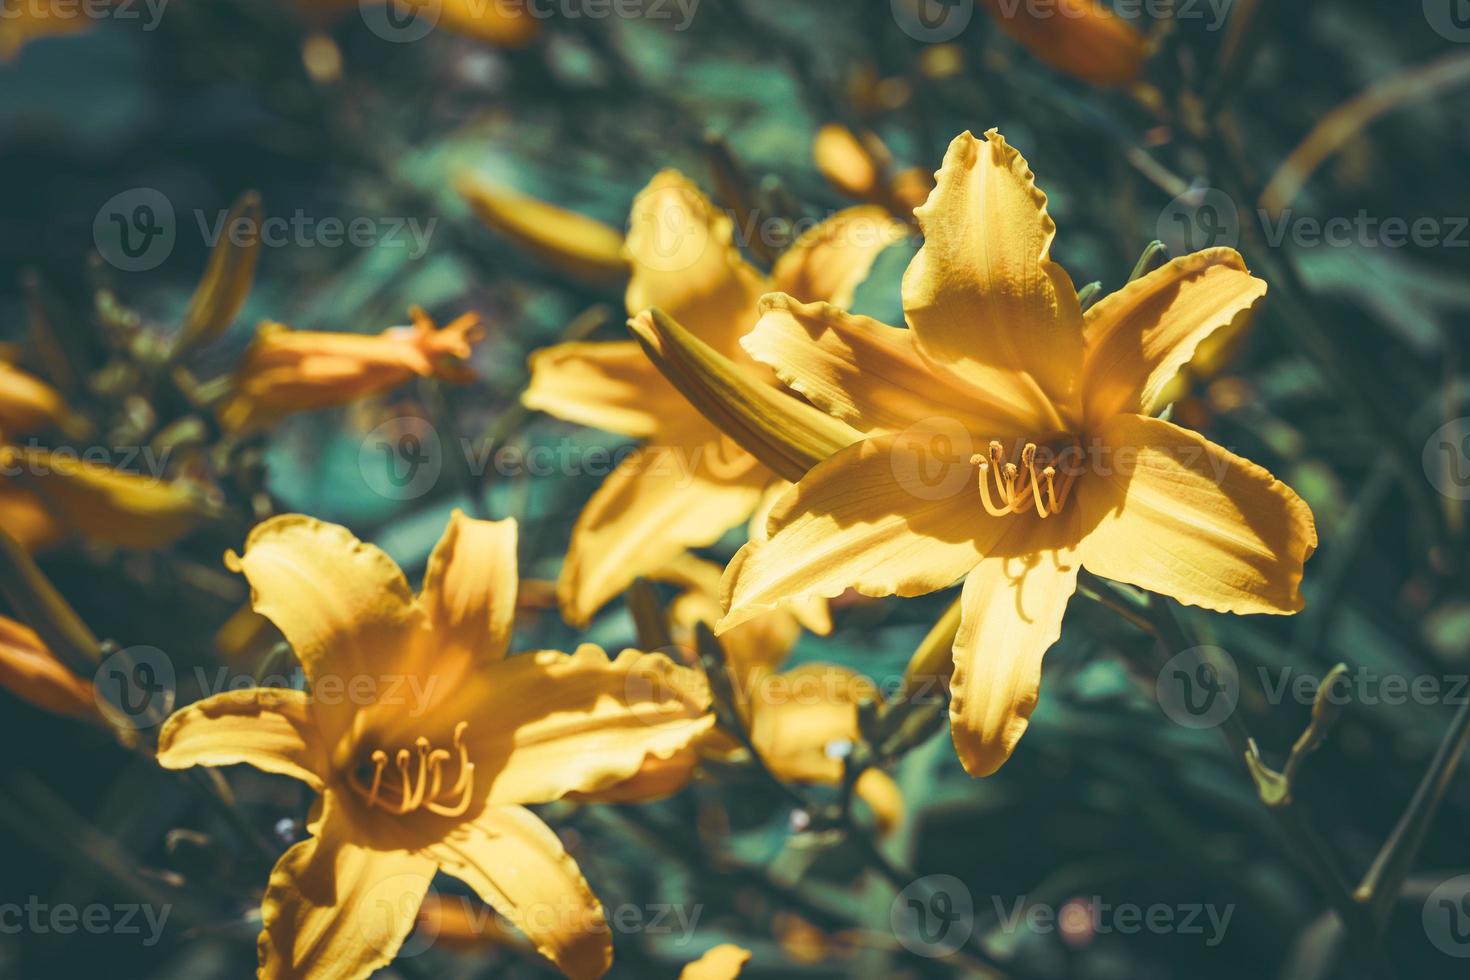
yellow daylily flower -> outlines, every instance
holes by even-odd
[[[951,724],[960,759],[971,774],[988,776],[1008,759],[1037,702],[1042,656],[1056,639],[1080,569],[1219,612],[1283,614],[1300,610],[1303,565],[1318,543],[1309,506],[1270,473],[1189,430],[1150,416],[1166,386],[1209,336],[1252,307],[1267,290],[1232,249],[1212,249],[1176,259],[1081,312],[1072,280],[1048,255],[1056,229],[1025,160],[993,129],[982,141],[965,132],[951,144],[933,194],[917,214],[926,242],[908,269],[902,288],[908,331],[779,295],[763,300],[763,317],[744,345],[809,401],[868,435],[815,467],[772,510],[769,541],[736,557],[726,574],[727,630],[786,599],[835,595],[849,586],[871,596],[924,594],[965,581],[952,680]]]
[[[340,406],[396,387],[416,377],[437,377],[456,382],[470,381],[474,375],[463,365],[484,332],[477,314],[466,314],[440,329],[422,309],[411,310],[413,326],[392,328],[378,335],[297,331],[277,323],[263,324],[234,377],[234,389],[219,411],[221,423],[233,432],[256,432],[292,413]]]
[[[1043,5],[1007,0],[985,0],[985,5],[1003,31],[1028,50],[1034,57],[1053,68],[1099,86],[1120,86],[1137,80],[1150,50],[1147,38],[1133,24],[1095,0],[1061,0]]]
[[[733,944],[722,944],[711,949],[699,959],[686,965],[680,973],[680,980],[734,980],[741,975],[744,967],[751,957],[750,951]]]
[[[0,615],[0,685],[19,697],[49,712],[68,717],[100,720],[92,686],[62,664],[34,631],[24,624]]]
[[[61,451],[0,447],[0,476],[13,479],[11,494],[0,492],[0,506],[12,508],[23,518],[22,526],[36,545],[50,543],[59,532],[75,532],[91,540],[135,550],[150,550],[168,547],[213,516],[209,504],[191,484],[178,480],[165,480],[119,470]],[[32,511],[38,505],[48,518]]]
[[[573,422],[647,441],[645,446],[615,469],[586,507],[576,525],[557,589],[565,618],[575,625],[585,625],[595,612],[639,577],[661,568],[688,549],[706,546],[751,515],[774,474],[696,412],[658,371],[635,340],[618,342],[562,344],[536,352],[530,360],[531,382],[522,399],[527,406]],[[733,221],[681,174],[666,170],[655,177],[634,202],[626,245],[631,274],[625,301],[630,314],[658,306],[718,351],[738,359],[755,376],[774,383],[738,346],[738,339],[755,324],[760,295],[773,288],[846,306],[880,251],[904,236],[902,226],[871,205],[842,211],[803,234],[779,260],[769,280],[745,260],[736,246]]]
[[[251,584],[254,608],[281,629],[303,666],[310,690],[257,689],[216,694],[175,713],[159,732],[158,760],[169,769],[242,763],[299,779],[322,795],[306,840],[289,849],[273,871],[263,902],[259,977],[264,978],[360,978],[391,961],[410,928],[436,869],[459,878],[516,926],[569,977],[599,977],[611,963],[612,948],[601,905],[554,832],[525,806],[612,787],[634,775],[646,760],[682,751],[712,725],[703,678],[660,655],[626,651],[613,660],[595,646],[506,657],[517,600],[516,523],[471,520],[456,511],[429,562],[422,590],[416,597],[390,557],[342,528],[299,515],[271,518],[252,531],[243,554],[226,558]]]

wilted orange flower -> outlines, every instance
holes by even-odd
[[[532,381],[523,398],[525,405],[570,421],[646,440],[646,446],[617,467],[590,501],[577,522],[558,586],[563,613],[571,624],[585,624],[597,610],[639,576],[659,570],[688,549],[706,546],[751,515],[774,474],[699,414],[659,372],[635,340],[601,343],[568,343],[538,351],[531,358]],[[769,280],[747,262],[736,247],[734,222],[681,174],[666,170],[655,177],[633,204],[626,252],[633,272],[625,296],[630,314],[658,306],[719,352],[728,355],[762,379],[772,379],[739,348],[737,340],[755,324],[759,297],[771,287],[846,306],[881,251],[904,235],[903,228],[874,206],[845,210],[805,232],[778,261]]]
[[[49,712],[69,717],[100,719],[91,685],[64,666],[29,626],[0,615],[0,685],[19,697]]]
[[[1094,0],[985,0],[985,5],[1001,28],[1039,60],[1053,68],[1099,86],[1123,85],[1138,79],[1148,52],[1148,43],[1144,35],[1128,21]]]
[[[417,377],[437,377],[456,382],[467,382],[474,377],[464,363],[483,334],[478,314],[465,314],[440,330],[422,309],[413,308],[411,327],[391,328],[378,335],[296,331],[277,323],[264,323],[234,377],[234,389],[219,411],[222,424],[233,432],[257,432],[290,413],[340,406],[389,390]]]
[[[872,596],[924,594],[964,580],[961,623],[954,647],[951,724],[960,759],[972,775],[990,775],[1010,756],[1038,700],[1042,656],[1056,639],[1080,569],[1213,610],[1238,613],[1290,613],[1300,609],[1303,565],[1318,543],[1311,510],[1292,490],[1263,469],[1195,433],[1155,417],[1161,394],[1209,336],[1247,312],[1267,290],[1232,249],[1213,249],[1178,258],[1082,311],[1069,274],[1048,258],[1055,228],[1025,160],[993,130],[981,141],[966,132],[952,143],[930,199],[917,214],[926,240],[902,282],[909,331],[782,296],[770,296],[745,347],[793,389],[869,436],[817,465],[774,507],[768,541],[738,554],[727,573],[728,629],[787,599],[835,595],[849,586]]]
[[[287,850],[272,874],[263,901],[259,976],[265,980],[357,979],[390,962],[409,932],[436,870],[458,877],[528,936],[569,977],[598,977],[611,965],[612,947],[602,907],[554,832],[525,806],[605,790],[635,775],[646,760],[679,753],[712,725],[703,678],[660,655],[626,651],[613,660],[596,647],[508,656],[517,587],[517,524],[471,520],[456,512],[430,560],[422,591],[416,597],[390,557],[342,528],[299,515],[272,518],[251,532],[243,554],[227,559],[251,584],[254,607],[281,630],[300,659],[310,690],[258,689],[220,693],[173,714],[159,733],[158,762],[170,769],[243,763],[300,780],[322,795],[304,841]]]

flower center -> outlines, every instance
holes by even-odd
[[[350,775],[352,787],[366,800],[366,804],[401,816],[422,809],[441,816],[460,817],[468,810],[473,789],[474,764],[470,762],[464,737],[468,722],[460,722],[454,729],[452,744],[457,753],[457,777],[452,786],[445,787],[445,771],[454,755],[450,751],[433,747],[426,737],[415,739],[414,749],[400,748],[395,754],[390,768],[388,753],[381,749],[374,750],[367,761]]]
[[[1069,457],[1078,448],[1074,440],[1066,439],[1058,451],[1050,441],[1039,448],[1035,442],[1028,442],[1021,448],[1019,463],[1008,460],[1002,442],[991,440],[987,454],[975,454],[969,462],[978,465],[978,486],[981,502],[988,514],[998,517],[1020,514],[1033,508],[1041,519],[1059,513],[1065,506],[1080,469]]]

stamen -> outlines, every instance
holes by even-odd
[[[444,791],[445,770],[456,754],[448,750],[434,748],[428,738],[420,737],[415,740],[414,749],[399,749],[392,758],[398,775],[397,800],[382,798],[384,776],[389,760],[389,754],[381,749],[374,750],[369,757],[375,768],[370,787],[363,789],[361,773],[354,773],[349,779],[357,790],[365,795],[367,805],[403,815],[422,809],[447,817],[461,817],[468,809],[472,798],[474,765],[470,762],[468,747],[465,742],[466,722],[460,722],[455,729],[452,743],[458,754],[459,774],[450,790]],[[450,796],[453,802],[440,802],[442,796]]]
[[[989,515],[999,517],[1022,514],[1031,509],[1042,519],[1058,514],[1065,505],[1076,474],[1070,470],[1063,475],[1058,486],[1057,468],[1053,465],[1043,465],[1038,473],[1038,455],[1046,464],[1046,459],[1036,442],[1027,442],[1022,446],[1019,465],[1006,461],[1004,446],[999,440],[991,440],[986,453],[972,455],[970,462],[978,467],[978,487],[982,505]]]
[[[381,750],[375,750],[370,757],[375,766],[375,770],[367,804],[372,807],[377,800],[385,767],[388,760],[386,753]]]
[[[982,457],[977,454],[970,459],[972,464],[978,463],[979,471],[978,486],[983,508],[991,515],[998,517],[1006,516],[1010,513],[1009,500],[1004,508],[995,506],[990,493],[990,486],[989,473],[992,465],[982,461]]]

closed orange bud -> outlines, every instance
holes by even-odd
[[[257,432],[290,413],[341,406],[392,389],[416,377],[438,377],[460,383],[474,377],[463,364],[483,332],[478,315],[468,314],[439,329],[421,309],[412,310],[413,326],[389,329],[378,335],[296,331],[277,323],[263,324],[234,379],[234,390],[220,410],[221,423],[233,432]]]
[[[1041,5],[1024,0],[985,0],[988,8],[1002,29],[1039,60],[1054,68],[1099,86],[1123,85],[1138,79],[1148,52],[1147,39],[1132,24],[1094,0],[1056,0]]]
[[[0,616],[0,685],[19,697],[46,711],[68,717],[99,718],[91,685],[73,673],[58,660],[31,628],[17,621]]]

